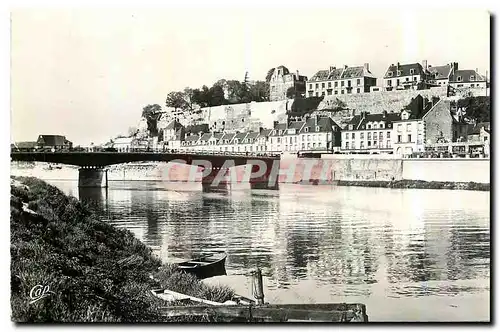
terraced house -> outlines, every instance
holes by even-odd
[[[266,129],[262,128],[258,131],[253,131],[233,133],[206,133],[202,135],[193,134],[188,136],[180,144],[180,151],[205,151],[245,153],[267,153],[265,152],[279,153],[285,151],[295,153],[305,151],[312,151],[326,153],[330,153],[340,149],[340,133],[341,129],[331,118],[327,117],[314,116],[296,121],[290,121],[287,123],[278,123],[276,122],[273,129]]]
[[[362,66],[358,66],[350,67],[346,65],[342,68],[337,68],[332,66],[327,70],[320,70],[306,82],[307,97],[331,95],[369,93],[371,86],[376,86],[376,78],[369,70],[369,64],[367,62]]]
[[[396,65],[392,64],[389,66],[384,76],[383,85],[385,91],[401,90],[408,89],[416,89],[414,90],[426,89],[430,87],[431,83],[429,82],[430,74],[427,67],[427,62],[425,59],[422,64],[418,63],[403,64],[397,63]]]

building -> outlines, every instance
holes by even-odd
[[[72,142],[68,141],[65,136],[57,135],[39,135],[39,136],[36,142],[36,148],[45,148],[64,149],[68,149],[72,148]]]
[[[363,110],[360,115],[355,115],[346,125],[342,132],[342,143],[340,151],[344,153],[393,153],[392,139],[393,135],[393,122],[400,120],[400,115],[395,113],[389,113],[385,110],[383,113],[371,114]]]
[[[438,86],[444,86],[449,84],[450,77],[454,76],[453,75],[454,71],[458,70],[458,62],[454,62],[449,64],[441,66],[428,66],[428,70],[430,74],[429,80],[433,83]]]
[[[287,93],[288,89],[293,88],[294,92],[292,97],[305,96],[305,84],[307,80],[306,76],[299,75],[299,72],[294,73],[290,73],[288,69],[284,66],[280,66],[270,70],[266,76],[266,80],[269,84],[270,88],[270,101],[277,101],[287,99]]]
[[[314,116],[296,121],[290,121],[287,123],[277,123],[276,121],[273,129],[268,129],[260,128],[259,131],[251,131],[232,133],[206,133],[202,135],[190,135],[180,142],[180,150],[210,151],[234,153],[265,153],[269,152],[278,153],[286,151],[294,153],[305,152],[332,153],[340,148],[340,133],[341,129],[331,118],[327,117]]]
[[[491,134],[490,122],[481,122],[471,126],[467,134],[467,141],[470,142],[482,142],[482,143],[491,141],[490,140],[490,132]]]
[[[470,88],[474,88],[487,89],[487,82],[486,77],[481,75],[475,70],[456,70],[450,75],[449,84],[450,86],[456,89]]]
[[[369,70],[369,64],[365,62],[364,66],[360,66],[350,67],[346,65],[342,68],[331,67],[327,70],[320,70],[306,82],[307,97],[343,94],[352,94],[369,93],[372,86],[376,86],[376,78]]]
[[[183,137],[185,134],[185,128],[181,123],[176,120],[172,120],[163,130],[163,140],[166,142],[170,141],[175,139],[177,135],[179,135]]]
[[[427,68],[427,62],[425,59],[422,64],[418,63],[404,64],[397,63],[396,65],[392,64],[389,66],[384,76],[384,80],[383,84],[385,91],[412,89],[420,90],[429,88],[432,85],[429,81],[430,74]]]
[[[132,137],[118,137],[113,140],[112,141],[112,147],[118,150],[119,151],[130,151],[133,147],[134,143],[133,145],[134,138]]]

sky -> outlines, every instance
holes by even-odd
[[[166,95],[171,91],[207,86],[222,78],[243,80],[247,70],[251,80],[264,80],[268,69],[281,65],[310,77],[319,70],[334,66],[370,64],[370,71],[379,78],[377,84],[382,85],[381,78],[389,64],[427,61],[434,66],[457,61],[461,69],[478,69],[482,75],[490,69],[490,24],[488,12],[476,9],[391,10],[387,9],[308,9],[302,8],[280,9],[205,9],[172,8],[168,9],[51,9],[17,9],[11,13],[11,141],[36,140],[39,134],[63,134],[75,144],[102,143],[119,134],[126,134],[131,126],[137,127],[144,105],[157,103],[164,107]]]

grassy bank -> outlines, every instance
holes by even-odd
[[[423,189],[442,189],[463,190],[490,191],[490,184],[470,182],[447,182],[433,181],[411,180],[387,181],[348,181],[342,180],[337,183],[338,186],[353,186],[372,187],[395,188],[402,189],[406,188]]]
[[[160,260],[151,254],[151,250],[134,237],[128,230],[119,229],[99,220],[74,197],[68,197],[58,189],[38,179],[18,177],[11,181],[11,216],[10,220],[11,238],[11,315],[14,322],[148,322],[167,321],[161,317],[159,308],[166,304],[149,293],[152,288],[165,288],[214,301],[224,302],[232,297],[233,293],[229,288],[208,286],[170,265],[162,266]],[[50,295],[30,305],[30,291],[37,285],[50,286]],[[212,321],[214,317],[191,318],[183,317],[180,321]],[[151,274],[157,281],[150,279]]]

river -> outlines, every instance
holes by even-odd
[[[165,262],[176,262],[196,253],[220,249],[228,254],[226,268],[228,275],[206,279],[207,283],[229,285],[241,295],[252,296],[249,271],[257,266],[263,270],[265,300],[271,303],[303,303],[358,302],[366,304],[369,321],[488,321],[490,317],[490,192],[346,187],[281,184],[279,191],[250,190],[244,186],[226,192],[202,193],[200,183],[167,183],[156,181],[111,181],[109,189],[78,189],[76,181],[48,181],[65,192],[93,204],[93,208],[105,221],[130,230]]]

